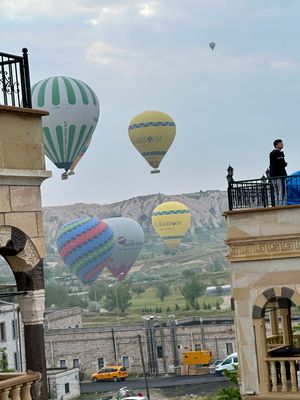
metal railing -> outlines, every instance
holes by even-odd
[[[28,57],[28,50],[24,47],[22,50],[23,56],[18,56],[0,52],[0,105],[13,106],[17,107],[32,108],[30,80]]]
[[[300,175],[293,175],[273,178],[264,176],[259,179],[235,181],[233,178],[233,168],[229,165],[227,178],[228,184],[228,202],[229,210],[252,208],[259,208],[279,206],[285,205],[300,204]]]

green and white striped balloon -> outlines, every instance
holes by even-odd
[[[43,124],[45,149],[45,153],[50,160],[58,167],[68,171],[74,161],[81,151],[87,146],[96,127],[99,116],[99,103],[95,92],[86,84],[78,79],[62,76],[55,76],[43,80],[35,84],[32,88],[32,100],[34,108],[43,109],[49,112],[49,116],[43,117]]]

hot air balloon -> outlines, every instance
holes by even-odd
[[[151,173],[156,173],[160,172],[158,169],[161,161],[166,154],[175,137],[176,131],[176,127],[172,118],[168,115],[162,112],[156,111],[146,111],[139,114],[133,118],[130,122],[128,130],[130,139],[132,143],[138,151],[154,169]]]
[[[191,212],[184,204],[177,201],[173,201],[169,202],[165,202],[157,206],[154,210],[152,214],[152,224],[155,230],[158,234],[163,240],[166,245],[172,248],[177,247],[185,235],[189,228],[191,223]]]
[[[99,115],[99,103],[96,95],[92,89],[86,84],[79,80],[63,76],[56,76],[41,81],[35,84],[32,89],[32,99],[33,107],[49,111],[49,116],[42,117],[45,143],[45,154],[57,167],[65,170],[62,176],[63,180],[68,177],[67,172],[70,168],[80,153],[86,146],[89,142],[96,127]]]
[[[95,280],[106,266],[110,263],[114,245],[114,237],[112,229],[104,222],[96,218],[87,217],[70,221],[65,224],[59,229],[57,237],[57,247],[60,254],[65,263],[70,269],[84,283],[90,283]]]
[[[213,51],[214,49],[216,44],[214,42],[211,42],[210,41],[209,46]]]
[[[107,267],[114,277],[120,281],[124,279],[128,273],[138,256],[144,244],[144,232],[140,225],[134,219],[123,217],[107,218],[103,220],[113,231],[115,239],[115,245],[113,251],[111,264],[107,266]]]

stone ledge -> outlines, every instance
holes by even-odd
[[[18,107],[10,106],[0,105],[0,113],[3,112],[12,112],[15,114],[17,113],[26,116],[39,117],[49,115],[49,112],[42,110],[27,108]]]
[[[282,235],[279,237],[266,237],[268,236],[243,239],[231,239],[224,242],[229,246],[229,251],[227,256],[230,262],[249,261],[261,260],[276,259],[299,257],[300,255],[300,234],[291,234],[289,235]]]
[[[52,172],[47,170],[30,170],[14,169],[0,168],[0,185],[21,186],[26,186],[30,185],[35,186],[39,186],[46,179],[52,177]]]

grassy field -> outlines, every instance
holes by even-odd
[[[231,311],[227,305],[224,309],[223,306],[224,298],[221,296],[202,296],[198,298],[198,301],[200,308],[199,310],[186,310],[186,301],[181,293],[179,284],[175,282],[171,282],[171,294],[161,301],[156,295],[154,286],[149,288],[139,295],[134,295],[131,301],[131,305],[125,314],[120,314],[118,319],[116,312],[106,313],[83,313],[83,322],[84,326],[109,325],[116,323],[119,324],[138,324],[142,323],[144,317],[151,315],[158,316],[166,320],[168,319],[168,315],[173,314],[178,318],[198,315],[205,316],[215,316],[230,315]],[[216,309],[217,302],[222,308],[220,309]],[[205,305],[207,309],[203,309]]]

